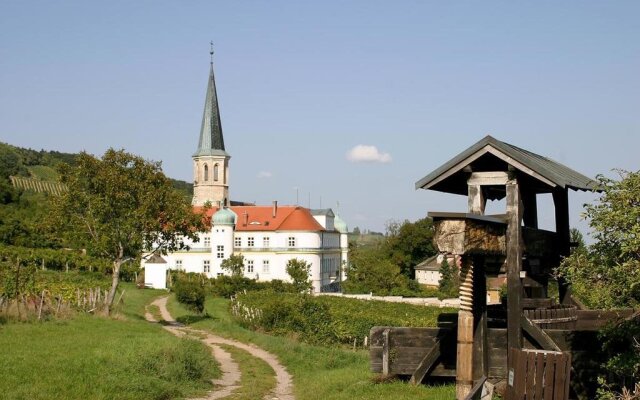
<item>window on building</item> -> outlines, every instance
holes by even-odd
[[[263,273],[269,273],[270,267],[270,261],[268,260],[263,260]]]
[[[203,263],[203,272],[206,273],[210,273],[210,260],[204,260]]]
[[[205,164],[204,167],[204,181],[208,181],[209,174],[208,165]]]
[[[218,245],[217,248],[217,258],[219,259],[223,259],[224,257],[224,246],[222,245]]]
[[[267,236],[266,235],[263,239],[263,247],[268,248],[270,245],[270,238]]]
[[[254,271],[254,261],[252,260],[247,260],[247,273],[253,273]]]
[[[183,263],[181,259],[177,259],[176,261],[175,259],[175,266],[176,270],[183,270]]]
[[[291,247],[295,247],[296,245],[296,241],[295,237],[288,237],[288,246]]]
[[[214,167],[214,181],[218,181],[218,178],[219,168],[218,164],[215,164]]]
[[[210,237],[206,236],[208,237],[204,237],[204,247],[210,247],[211,245],[211,241]]]
[[[234,246],[237,247],[241,247],[242,243],[242,238],[240,237],[235,237],[234,240]]]
[[[247,240],[247,246],[249,247],[253,247],[254,245],[254,237],[248,237]]]

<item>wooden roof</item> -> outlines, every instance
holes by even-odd
[[[471,172],[517,171],[519,180],[535,193],[547,193],[557,188],[590,191],[596,191],[601,190],[596,181],[570,168],[551,159],[498,140],[490,136],[486,136],[418,181],[415,185],[416,189],[422,188],[456,194],[467,195],[467,178]],[[488,194],[488,199],[500,199],[504,197],[504,188],[496,188]]]

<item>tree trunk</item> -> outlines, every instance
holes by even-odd
[[[106,310],[108,315],[110,314],[113,304],[118,286],[119,282],[119,273],[122,262],[119,258],[113,262],[112,280],[112,284],[110,289],[108,295],[106,303]]]

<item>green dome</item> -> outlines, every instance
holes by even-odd
[[[343,233],[348,233],[348,228],[346,222],[344,222],[337,214],[334,219],[334,227],[338,232]]]
[[[235,225],[237,216],[234,212],[227,208],[222,208],[214,214],[212,218],[212,223],[214,226],[221,225]]]

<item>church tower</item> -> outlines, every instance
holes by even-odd
[[[213,65],[213,46],[210,52],[211,58],[210,69],[203,116],[198,147],[193,156],[194,174],[194,191],[192,205],[200,206],[208,202],[215,206],[219,203],[224,206],[230,205],[228,189],[229,167],[230,156],[225,150],[216,90]]]

